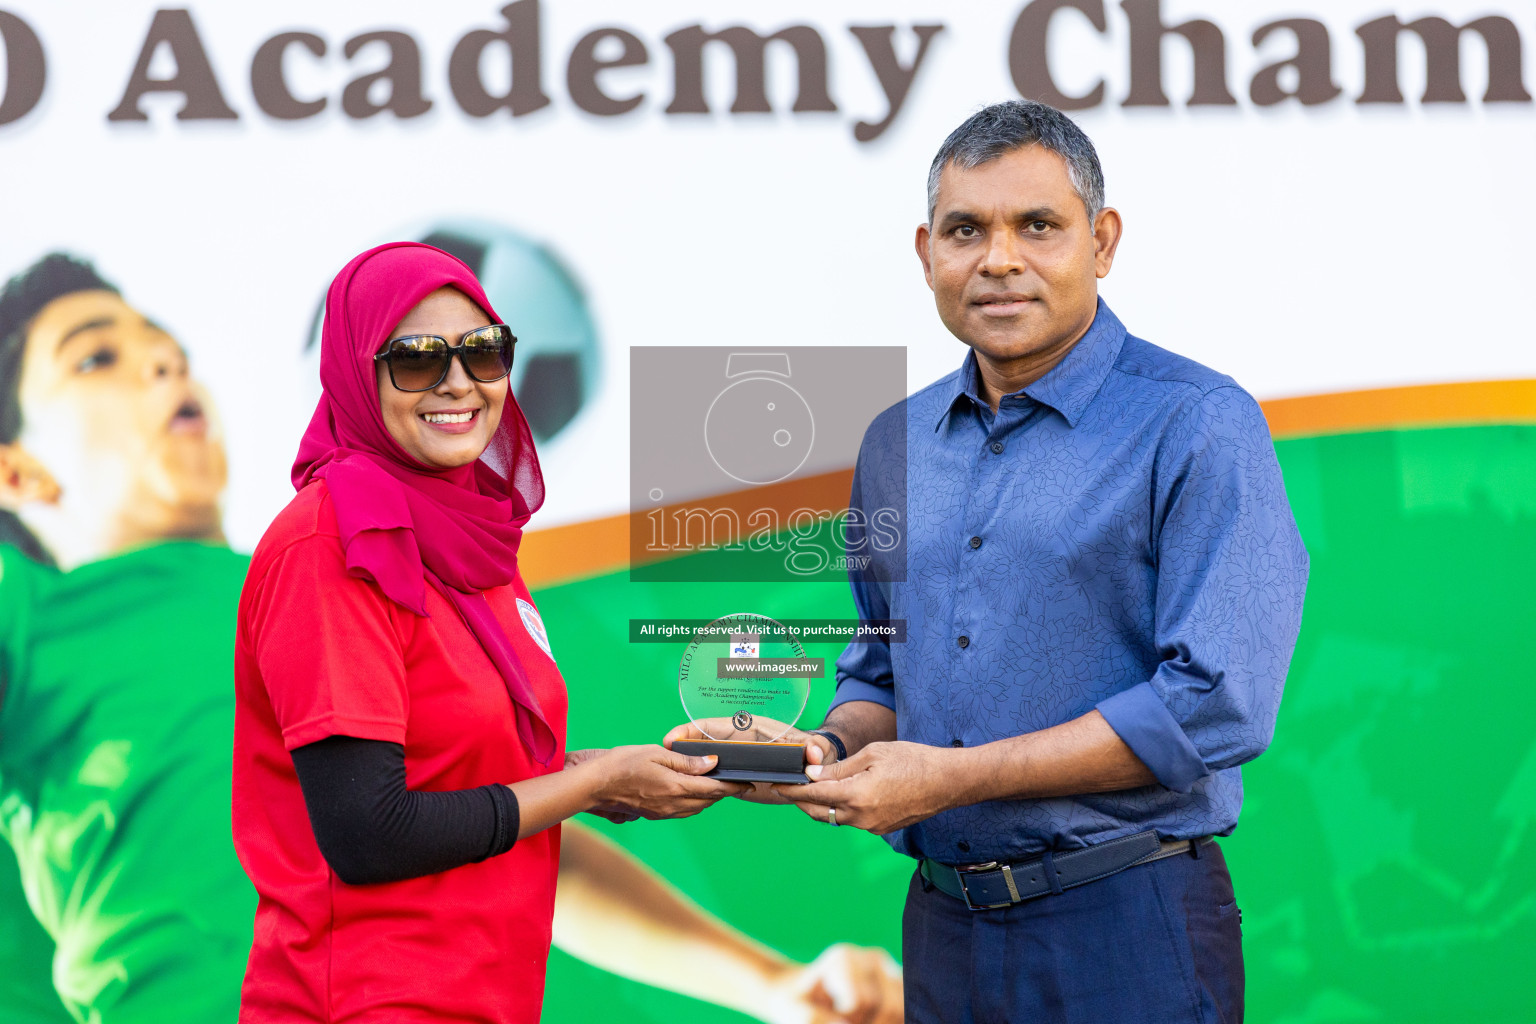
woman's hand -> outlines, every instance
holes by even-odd
[[[617,822],[632,820],[636,817],[655,819],[692,816],[724,797],[738,795],[750,789],[748,784],[709,779],[700,777],[714,768],[716,758],[683,755],[656,745],[634,745],[603,751],[581,751],[567,757],[568,770],[591,773],[594,778],[591,791],[592,811]]]
[[[587,808],[587,812],[603,818],[614,824],[624,824],[638,819],[641,815],[629,807],[617,803],[612,804],[600,804]],[[567,751],[564,760],[564,768],[569,769],[610,753],[607,748],[587,748],[581,750]]]

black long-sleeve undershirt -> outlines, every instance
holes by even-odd
[[[516,841],[520,821],[516,795],[502,784],[440,793],[407,790],[404,749],[401,744],[343,736],[333,736],[292,750],[291,754],[319,848],[334,872],[345,884],[358,885],[386,883],[436,873],[506,852]]]

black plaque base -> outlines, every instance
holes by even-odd
[[[672,750],[688,755],[715,755],[718,759],[717,766],[706,777],[730,781],[805,783],[810,781],[804,773],[805,749],[803,744],[738,741],[674,741]]]

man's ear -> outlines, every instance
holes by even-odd
[[[15,512],[25,505],[36,502],[57,503],[61,492],[58,483],[43,465],[18,443],[0,444],[0,509]]]
[[[1096,277],[1103,278],[1109,274],[1123,231],[1123,221],[1118,211],[1111,207],[1104,207],[1099,211],[1094,224],[1095,260]]]
[[[933,279],[929,247],[930,243],[930,229],[927,223],[918,224],[914,241],[916,252],[923,268],[924,277],[929,287],[933,289]]]

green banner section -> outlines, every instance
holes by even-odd
[[[1284,441],[1277,445],[1290,496],[1313,561],[1307,608],[1273,747],[1245,770],[1246,804],[1238,831],[1225,842],[1243,908],[1251,1020],[1282,1024],[1342,1022],[1528,1022],[1536,1017],[1536,996],[1525,975],[1536,954],[1536,705],[1529,638],[1536,615],[1536,427],[1497,426],[1348,435]],[[710,910],[789,955],[808,960],[833,940],[878,944],[898,953],[900,910],[912,864],[868,834],[818,825],[793,810],[726,803],[695,819],[602,827]],[[683,719],[675,682],[683,644],[628,644],[629,620],[665,616],[710,618],[737,608],[782,617],[844,618],[853,614],[846,587],[834,584],[631,583],[620,574],[544,590],[537,596],[572,693],[572,747],[653,740]],[[551,963],[545,1021],[580,1021],[597,1012],[635,1022],[740,1021],[739,1015],[623,981],[557,953]],[[805,721],[814,725],[831,696],[830,681],[816,681]],[[809,653],[834,659],[838,647],[809,645]]]
[[[1536,948],[1536,705],[1529,639],[1536,614],[1536,427],[1497,426],[1348,435],[1284,441],[1276,447],[1313,564],[1305,617],[1272,748],[1245,770],[1246,804],[1237,834],[1224,841],[1243,909],[1250,1020],[1274,1024],[1332,1024],[1336,1022],[1527,1024],[1536,1018],[1536,991],[1526,979]],[[813,822],[794,809],[727,801],[700,816],[676,822],[595,823],[698,903],[754,937],[804,962],[841,940],[899,951],[901,907],[912,866],[874,835]],[[853,615],[845,585],[830,583],[633,583],[622,573],[543,590],[537,597],[570,689],[572,748],[653,741],[684,720],[676,677],[686,637],[673,644],[630,642],[631,619],[713,618],[733,610],[824,621]],[[633,1024],[745,1021],[735,1013],[640,985],[557,952],[552,955],[544,1021],[620,1020]],[[0,930],[0,1022],[51,1024],[69,1021],[49,980],[50,939],[31,920]],[[184,958],[181,978],[235,991],[240,954],[210,958],[192,949],[166,949],[165,970]],[[15,857],[0,843],[0,906],[10,918],[26,914]],[[213,912],[174,872],[149,896]],[[814,679],[805,723],[816,724],[833,693],[830,679]],[[205,861],[229,860],[227,830],[208,829]],[[808,656],[834,659],[841,644],[806,643]],[[248,890],[241,890],[242,926],[249,927]]]
[[[1285,1024],[1343,1021],[1433,1021],[1528,1022],[1536,1018],[1536,991],[1527,978],[1536,953],[1536,709],[1530,643],[1536,611],[1536,428],[1509,426],[1378,433],[1286,441],[1277,446],[1313,566],[1304,620],[1272,748],[1245,771],[1247,806],[1228,848],[1244,914],[1252,1019]]]

